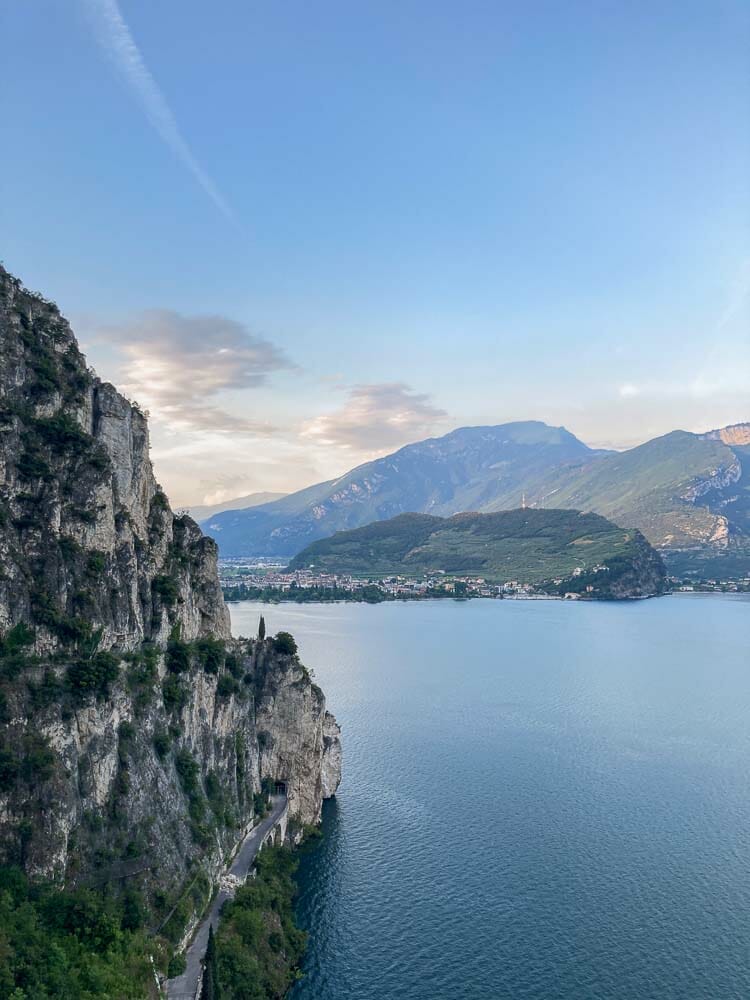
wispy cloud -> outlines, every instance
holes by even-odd
[[[227,390],[250,389],[262,386],[271,373],[295,367],[282,351],[270,342],[251,333],[243,324],[222,316],[184,316],[173,310],[148,310],[127,323],[97,328],[94,340],[112,345],[125,359],[120,383],[125,392],[150,409],[167,427],[220,433],[260,435],[272,433],[275,429],[266,423],[230,413],[215,404],[217,396]]]
[[[208,196],[223,215],[230,221],[236,223],[234,217],[227,203],[210,177],[197,161],[180,130],[175,117],[165,97],[145,63],[116,0],[81,0],[101,47],[143,108],[147,117],[159,135],[193,175]]]
[[[431,404],[429,395],[415,392],[405,383],[380,383],[353,386],[349,391],[349,397],[345,405],[335,412],[322,415],[308,422],[302,430],[303,437],[325,446],[334,446],[371,455],[394,448],[430,435],[447,413]]]

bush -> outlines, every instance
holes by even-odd
[[[223,674],[218,678],[217,689],[217,697],[222,698],[227,698],[238,692],[239,686],[234,678],[228,674]]]
[[[197,640],[194,646],[197,656],[205,672],[211,674],[218,674],[219,670],[224,666],[226,656],[224,646],[221,641],[209,638],[202,638]]]
[[[72,453],[74,455],[82,455],[93,443],[93,439],[80,426],[75,419],[62,412],[58,412],[51,417],[36,419],[33,423],[34,428],[41,439],[52,451],[58,454]]]
[[[104,572],[106,565],[106,557],[104,552],[96,550],[89,553],[85,571],[86,576],[91,578],[99,576]]]
[[[234,654],[227,654],[225,661],[225,667],[237,681],[243,677],[243,666],[241,660]]]
[[[296,642],[290,633],[283,631],[277,634],[273,640],[273,648],[275,652],[282,655],[293,656],[297,655],[298,649]]]
[[[184,953],[174,953],[170,959],[167,970],[167,975],[169,979],[175,978],[185,972],[186,968],[186,959]]]
[[[165,606],[170,607],[176,603],[179,595],[179,590],[176,581],[171,577],[167,575],[158,575],[153,580],[151,585],[153,594],[158,597]]]
[[[190,667],[190,645],[178,639],[171,639],[167,645],[166,658],[166,665],[168,670],[174,674],[180,674],[188,671]]]
[[[153,739],[153,745],[156,753],[160,760],[165,760],[171,746],[171,739],[168,732],[162,729],[158,729],[154,734]]]
[[[45,738],[35,731],[24,734],[20,740],[12,744],[5,742],[0,745],[0,792],[10,792],[18,783],[22,782],[34,787],[50,778],[53,774],[56,757]]]
[[[170,675],[165,678],[162,684],[162,695],[165,708],[168,711],[179,711],[187,704],[188,696],[188,692],[178,677],[174,675]]]
[[[33,645],[35,638],[35,633],[33,629],[24,622],[19,622],[0,638],[0,656],[16,653],[25,648]]]
[[[158,489],[152,498],[150,508],[150,513],[158,511],[169,511],[169,504],[168,499],[162,490]]]
[[[117,678],[119,674],[119,661],[116,656],[108,652],[103,651],[96,654],[89,659],[79,659],[68,667],[67,676],[70,687],[76,692],[83,693],[94,692],[102,697],[109,697],[109,687]]]
[[[32,481],[37,480],[50,481],[52,474],[49,466],[39,454],[34,451],[26,449],[21,455],[17,462],[17,469],[20,478],[25,481]]]

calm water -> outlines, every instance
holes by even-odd
[[[305,980],[293,992],[293,1000],[594,1000],[720,1000],[750,997],[750,602],[739,598],[695,595],[621,605],[475,601],[410,604],[261,607],[270,630],[288,629],[297,636],[304,661],[315,671],[344,730],[345,778],[337,798],[324,812],[325,843],[302,860],[299,918],[311,934]],[[254,634],[260,605],[233,605],[234,633]]]

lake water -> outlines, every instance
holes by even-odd
[[[687,595],[625,604],[489,601],[365,605],[233,605],[234,634],[254,634],[261,609],[270,631],[292,631],[343,727],[345,776],[339,794],[324,810],[325,842],[301,860],[298,918],[311,935],[304,980],[292,991],[293,1000],[722,1000],[750,998],[750,601],[737,596]]]

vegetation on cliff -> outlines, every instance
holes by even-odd
[[[286,633],[263,640],[232,640],[217,575],[216,547],[189,517],[174,515],[152,472],[145,415],[87,369],[68,324],[54,305],[29,292],[0,267],[0,995],[17,1000],[77,997],[139,998],[157,996],[155,973],[175,972],[181,945],[211,898],[226,861],[255,819],[264,814],[274,778],[295,776],[289,816],[301,824],[317,822],[325,788],[335,788],[339,777],[326,763],[336,736],[321,692],[297,657],[295,641]]]
[[[283,996],[293,981],[305,950],[306,936],[294,923],[293,900],[296,890],[293,876],[298,864],[289,848],[278,847],[264,850],[256,861],[257,875],[238,891],[234,899],[227,904],[216,940],[216,956],[217,976],[222,1000],[263,1000]]]

